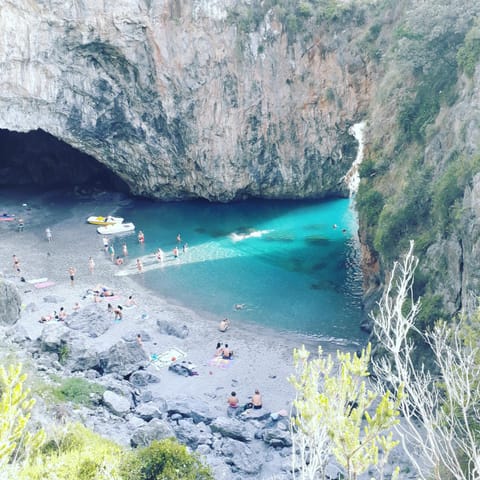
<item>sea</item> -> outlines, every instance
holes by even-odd
[[[253,324],[260,324],[284,332],[294,332],[317,337],[324,341],[363,342],[366,337],[360,328],[362,313],[362,282],[357,234],[357,218],[351,199],[335,199],[326,201],[282,201],[252,200],[225,204],[196,201],[177,203],[162,203],[144,200],[134,200],[114,213],[135,224],[137,233],[114,239],[115,250],[121,253],[123,243],[127,245],[132,265],[126,272],[163,297],[193,309],[212,319],[228,318],[232,321]],[[139,257],[144,265],[144,272],[139,274],[133,263]],[[153,255],[159,248],[164,252],[162,261],[158,261]],[[145,243],[138,243],[137,235],[140,230],[144,233]],[[173,255],[175,247],[179,248],[178,259]]]
[[[118,269],[152,292],[176,304],[187,307],[214,321],[225,318],[249,326],[262,325],[280,332],[305,334],[323,341],[350,344],[364,344],[367,336],[360,328],[362,317],[362,281],[357,234],[357,219],[352,200],[347,198],[318,201],[279,201],[255,199],[225,204],[204,201],[162,202],[126,197],[125,195],[105,192],[95,197],[83,197],[64,192],[4,188],[0,193],[0,204],[3,209],[26,217],[26,227],[37,233],[39,240],[43,240],[46,225],[58,236],[59,229],[74,228],[82,235],[98,235],[98,246],[103,242],[93,226],[85,223],[87,215],[111,215],[124,217],[125,222],[134,222],[136,232],[110,237],[117,253],[121,255],[123,243],[127,245],[128,252],[127,263]],[[136,258],[142,259],[145,269],[141,275],[135,267]],[[163,263],[156,260],[154,254],[160,247],[164,253]],[[0,228],[6,232],[14,227],[9,222],[2,222]],[[140,244],[136,236],[141,229],[146,241]],[[172,254],[175,247],[179,249],[178,259]]]

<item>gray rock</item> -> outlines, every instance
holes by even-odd
[[[72,371],[81,371],[94,369],[99,367],[100,359],[98,351],[93,347],[87,345],[84,339],[75,332],[69,336],[70,338],[67,345],[68,352],[66,358],[66,366]]]
[[[200,444],[212,445],[213,441],[213,438],[210,427],[202,422],[196,424],[190,419],[181,419],[174,428],[178,440],[193,449],[196,449]]]
[[[24,327],[20,325],[15,325],[14,327],[8,328],[5,332],[5,336],[15,343],[19,344],[23,344],[31,340],[30,336]]]
[[[210,425],[212,432],[218,432],[224,437],[232,438],[233,439],[244,442],[249,442],[253,440],[255,431],[249,424],[246,424],[234,418],[220,417],[212,421]]]
[[[130,442],[132,447],[147,446],[154,440],[160,440],[168,438],[174,438],[175,434],[172,428],[166,420],[154,419],[147,424],[136,429],[131,438]]]
[[[43,301],[46,303],[61,303],[65,302],[65,298],[57,295],[48,295],[43,298]]]
[[[233,472],[239,472],[251,475],[256,475],[261,472],[263,464],[263,457],[258,452],[254,451],[251,447],[244,443],[233,439],[225,439],[221,447],[221,452],[226,458],[225,462],[230,466]]]
[[[212,412],[212,411],[208,403],[195,397],[183,397],[179,396],[178,398],[168,401],[168,415],[171,416],[175,414],[179,414],[183,417],[190,418],[196,423],[202,422],[209,423],[217,416],[217,412]]]
[[[147,403],[142,403],[138,405],[135,409],[135,415],[148,422],[154,418],[162,418],[163,414],[160,408],[152,402]]]
[[[148,364],[149,359],[148,356],[142,347],[135,342],[126,342],[121,340],[110,348],[108,351],[100,353],[100,368],[105,373],[116,372],[124,377],[129,375],[141,367],[145,368]]]
[[[21,297],[15,285],[11,282],[0,277],[0,325],[13,325],[19,320],[21,309]]]
[[[134,372],[130,375],[129,380],[133,385],[137,387],[141,387],[146,386],[151,383],[156,383],[160,382],[160,378],[144,370],[139,370]]]
[[[188,327],[184,324],[172,321],[162,320],[158,320],[157,323],[160,333],[161,333],[183,339],[189,335],[189,331]]]
[[[54,351],[58,352],[61,347],[67,344],[70,339],[70,330],[61,322],[51,322],[44,325],[40,337],[40,341],[41,349],[45,351]]]
[[[114,415],[123,417],[130,412],[131,408],[131,403],[130,399],[125,396],[119,395],[119,394],[109,390],[106,390],[103,395],[103,402],[110,412],[111,411]]]
[[[87,306],[67,317],[66,323],[71,329],[80,331],[93,338],[99,337],[107,331],[112,325],[112,318],[108,313],[103,306],[101,307],[97,304],[93,304],[88,306]]]

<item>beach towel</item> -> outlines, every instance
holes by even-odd
[[[173,347],[161,354],[155,354],[155,353],[151,355],[151,362],[154,367],[159,370],[167,366],[169,366],[174,362],[178,361],[182,358],[186,357],[186,353],[175,347]]]
[[[220,356],[215,356],[209,361],[209,365],[224,369],[229,368],[233,363],[233,359],[224,359]]]
[[[43,278],[39,278],[28,280],[27,279],[27,283],[32,284],[43,283],[48,281],[48,278],[46,277],[41,277]]]
[[[55,285],[55,282],[51,281],[44,281],[46,282],[42,282],[34,284],[35,288],[40,289],[48,287]]]

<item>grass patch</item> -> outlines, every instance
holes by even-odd
[[[65,402],[69,401],[78,404],[87,406],[92,405],[92,395],[102,395],[106,391],[104,387],[96,383],[80,378],[71,377],[62,380],[59,386],[53,388],[52,393],[53,398],[58,401]]]

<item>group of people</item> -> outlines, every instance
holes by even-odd
[[[215,355],[224,359],[232,359],[233,357],[233,351],[230,349],[228,344],[223,345],[219,342],[218,342],[216,347],[216,351]]]
[[[228,412],[229,416],[235,416],[238,411],[242,412],[249,409],[253,409],[257,410],[262,408],[262,398],[260,392],[256,388],[254,394],[250,397],[250,401],[244,405],[240,406],[238,397],[235,391],[232,391],[230,395],[227,399],[228,408]]]
[[[58,313],[57,313],[56,309],[52,314],[42,315],[39,321],[41,323],[45,323],[54,320],[61,321],[65,321],[67,317],[67,314],[64,308],[65,307],[61,307]]]

